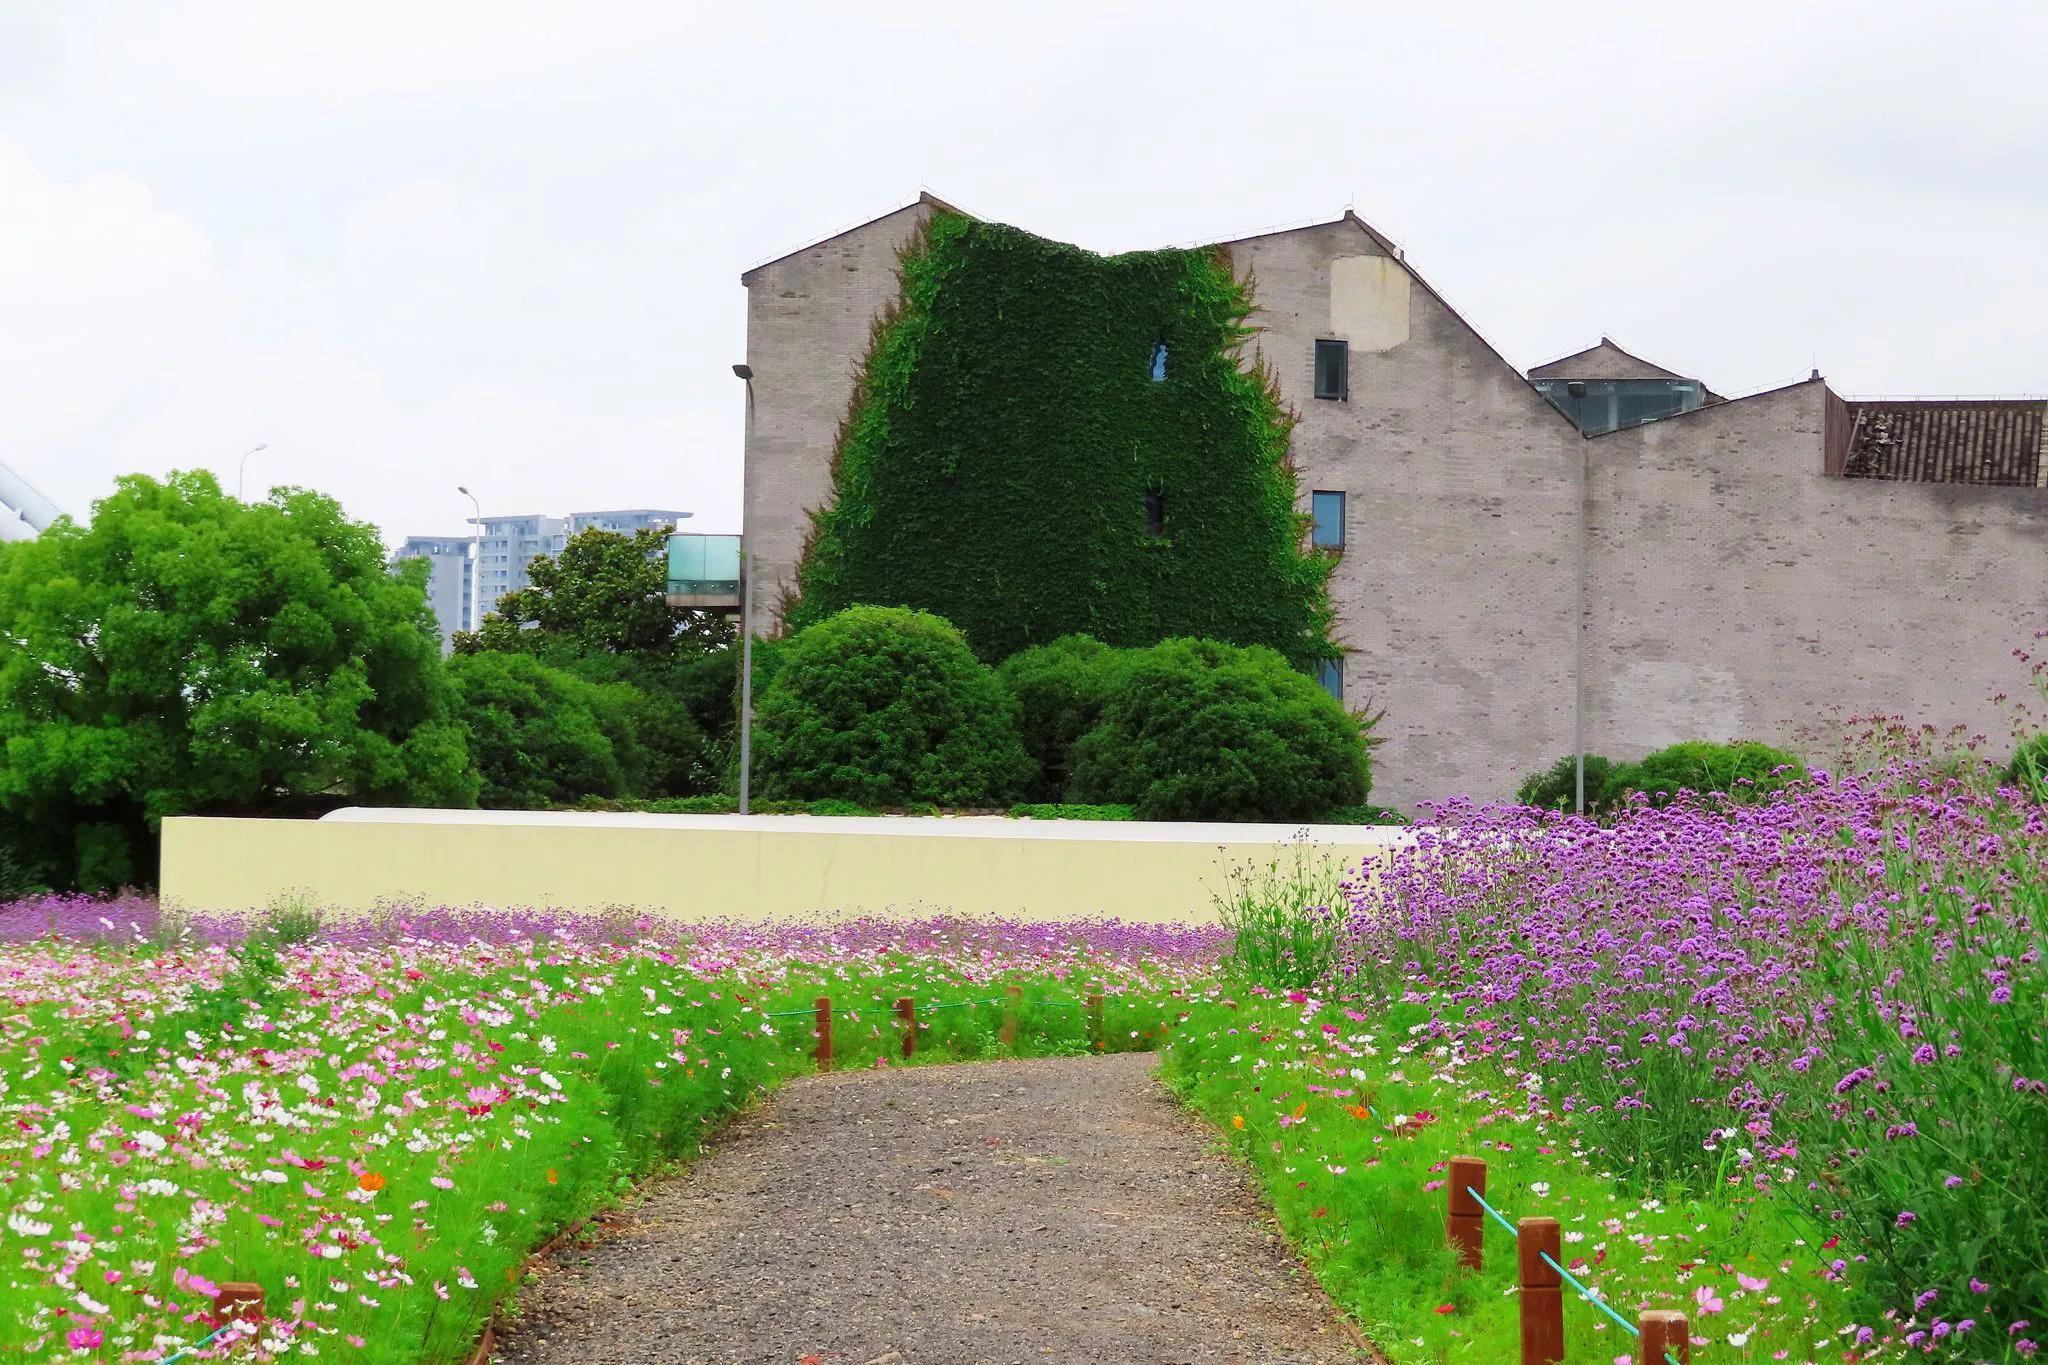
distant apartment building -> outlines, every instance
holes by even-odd
[[[471,525],[481,525],[476,536],[409,536],[394,557],[394,564],[410,558],[429,558],[434,566],[429,582],[429,603],[439,624],[444,653],[450,651],[455,632],[473,629],[504,595],[530,585],[529,569],[536,556],[559,554],[573,536],[591,528],[628,535],[645,528],[671,529],[693,514],[684,511],[645,508],[571,513],[565,517],[531,514],[470,518]]]
[[[393,568],[410,559],[426,559],[430,565],[427,587],[428,604],[437,621],[444,655],[452,649],[452,637],[457,630],[466,629],[471,618],[472,581],[471,554],[473,538],[465,536],[410,536],[394,555]]]

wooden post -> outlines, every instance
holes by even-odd
[[[251,1282],[222,1282],[218,1286],[214,1301],[215,1314],[224,1321],[239,1320],[262,1322],[265,1316],[265,1292],[261,1286]]]
[[[916,1046],[917,1025],[914,1009],[914,1001],[912,997],[899,997],[895,1003],[895,1011],[901,1027],[901,1057],[907,1060],[913,1056]]]
[[[814,1003],[815,1014],[816,1062],[820,1071],[830,1071],[833,1066],[833,1022],[831,1001],[828,996],[819,996]]]
[[[1088,1008],[1092,1043],[1095,1051],[1105,1051],[1106,1040],[1103,1021],[1103,995],[1099,989],[1093,989],[1088,998]]]
[[[1640,1341],[1636,1365],[1667,1365],[1665,1358],[1667,1354],[1681,1365],[1690,1365],[1690,1340],[1688,1320],[1683,1313],[1673,1310],[1643,1310],[1639,1316]]]
[[[1011,985],[1005,988],[1005,1013],[1000,1036],[1002,1045],[1007,1048],[1015,1048],[1019,1032],[1021,1005],[1021,988],[1015,985]]]
[[[1449,1163],[1446,1229],[1448,1244],[1457,1251],[1459,1263],[1472,1270],[1480,1270],[1482,1263],[1484,1212],[1472,1193],[1484,1195],[1486,1187],[1486,1168],[1483,1159],[1471,1157],[1453,1157]]]
[[[1544,1217],[1524,1217],[1518,1223],[1519,1306],[1522,1365],[1559,1365],[1564,1359],[1562,1277],[1542,1258],[1546,1252],[1553,1261],[1561,1261],[1561,1233],[1557,1219]]]

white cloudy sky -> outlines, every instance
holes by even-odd
[[[2040,393],[2048,385],[2048,7],[2031,0],[1863,0],[1858,4],[1324,3],[781,4],[500,0],[7,0],[0,7],[0,457],[78,514],[122,471],[210,466],[232,487],[237,456],[260,440],[250,478],[328,488],[387,534],[463,530],[465,481],[496,511],[647,505],[696,509],[705,530],[737,527],[744,268],[932,190],[971,211],[1106,251],[1235,235],[1358,208],[1520,365],[1579,348],[1600,334],[1733,393],[1798,379],[1815,363],[1846,394]]]

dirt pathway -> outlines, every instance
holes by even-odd
[[[1150,1057],[1128,1056],[1010,1061],[828,1075],[797,1080],[736,1121],[688,1173],[650,1192],[599,1242],[558,1252],[522,1300],[521,1315],[498,1355],[504,1362],[613,1365],[1003,1365],[1054,1361],[1109,1365],[1308,1365],[1363,1359],[1310,1277],[1291,1259],[1237,1170],[1150,1076]]]

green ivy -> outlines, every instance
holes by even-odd
[[[880,320],[833,458],[834,498],[817,512],[785,623],[798,630],[853,604],[908,606],[936,613],[958,625],[981,658],[995,660],[1078,631],[1115,646],[1147,646],[1172,636],[1196,636],[1275,649],[1298,668],[1338,653],[1329,640],[1328,559],[1308,549],[1287,448],[1293,420],[1266,370],[1242,363],[1252,299],[1222,247],[1102,256],[1005,227],[940,213],[902,252],[903,299]],[[1163,531],[1148,529],[1147,494],[1164,497]],[[1152,378],[1158,344],[1167,346],[1164,381]]]

